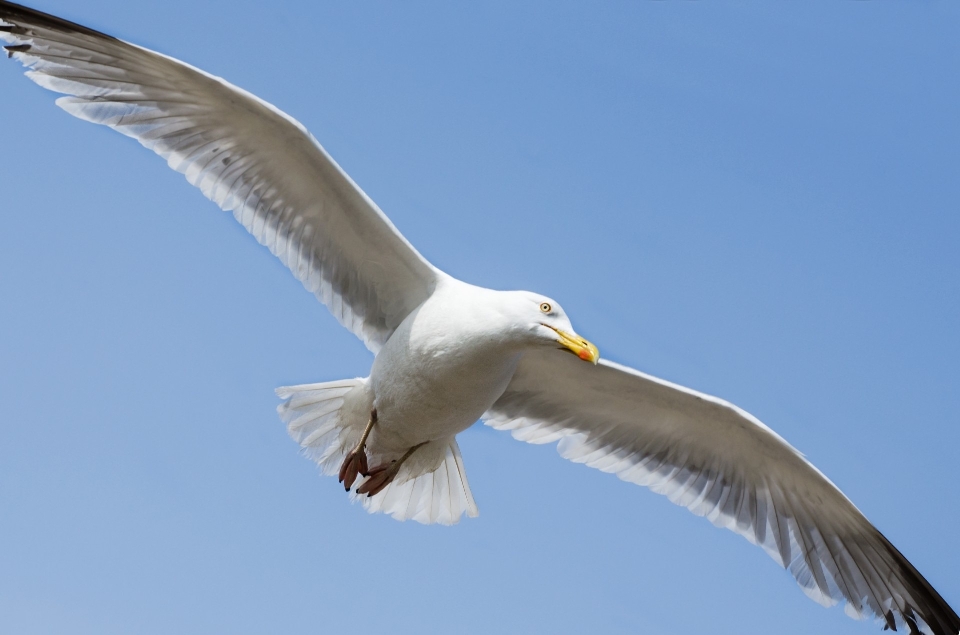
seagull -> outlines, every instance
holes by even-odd
[[[960,633],[960,617],[910,563],[826,476],[776,433],[747,412],[727,402],[600,358],[597,348],[577,333],[557,301],[534,292],[490,290],[462,282],[429,264],[299,122],[254,95],[186,63],[48,14],[0,0],[0,35],[8,55],[28,68],[27,76],[42,87],[62,94],[55,103],[75,117],[116,129],[156,153],[261,242],[376,356],[367,377],[279,388],[280,416],[305,453],[369,511],[427,523],[451,524],[478,513],[455,436],[479,420],[532,444],[557,443],[561,456],[645,486],[759,546],[793,575],[806,595],[826,606],[842,602],[852,618],[874,617],[886,628],[933,635]]]

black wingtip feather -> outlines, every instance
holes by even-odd
[[[884,615],[885,620],[886,622],[884,626],[883,630],[891,630],[895,632],[897,631],[896,622],[895,616],[891,610],[888,610]]]
[[[911,613],[905,616],[905,620],[910,630],[909,635],[923,635],[916,620]]]
[[[103,33],[61,18],[4,0],[0,0],[0,20],[12,24],[12,27],[2,26],[2,30],[9,32],[24,32],[19,28],[21,21],[31,25],[69,33],[79,33],[113,40],[117,39]]]
[[[2,47],[7,51],[7,56],[8,58],[12,57],[14,53],[20,52],[24,52],[29,51],[33,46],[29,44],[21,44],[19,45],[10,45]]]
[[[913,601],[901,615],[910,633],[920,635],[918,618],[924,622],[935,635],[960,635],[960,617],[935,589],[886,537],[878,531],[879,535],[886,547],[888,552],[896,560],[900,573],[900,577],[909,587],[912,592]]]

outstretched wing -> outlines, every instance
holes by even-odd
[[[826,477],[788,443],[754,417],[731,404],[604,360],[594,367],[558,350],[526,352],[508,388],[483,419],[491,427],[511,431],[515,438],[532,443],[558,442],[561,456],[619,476],[623,480],[646,486],[718,525],[735,531],[761,547],[777,562],[789,569],[807,595],[826,606],[845,600],[848,613],[855,617],[873,614],[895,629],[899,626],[936,635],[956,635],[960,629],[960,618],[907,560]]]
[[[26,75],[40,86],[67,95],[56,100],[59,106],[76,117],[107,126],[132,137],[167,160],[170,167],[184,174],[189,182],[243,224],[259,242],[267,247],[327,306],[337,319],[376,352],[406,315],[432,294],[439,272],[425,260],[299,122],[251,94],[187,64],[50,15],[0,0],[0,39],[7,41],[6,52],[30,69]]]

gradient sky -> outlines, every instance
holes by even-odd
[[[303,122],[427,258],[454,276],[488,287],[534,289],[560,300],[580,332],[616,361],[731,400],[768,423],[830,476],[954,606],[960,609],[958,460],[960,409],[960,116],[960,4],[942,2],[741,3],[635,2],[418,3],[219,0],[43,0],[38,7],[191,62],[260,95]],[[428,633],[866,634],[880,629],[815,605],[760,549],[655,495],[479,425],[461,435],[461,447],[481,516],[448,529],[368,515],[302,456],[275,415],[275,386],[366,375],[372,357],[270,254],[156,157],[128,138],[67,116],[12,63],[0,64],[3,243],[0,260],[0,631],[13,634]]]

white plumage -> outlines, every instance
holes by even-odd
[[[477,513],[455,435],[479,419],[530,444],[558,442],[562,456],[649,488],[761,546],[777,562],[790,570],[808,596],[827,606],[842,600],[852,616],[874,615],[888,627],[944,635],[960,631],[960,618],[912,566],[822,473],[762,422],[729,403],[596,358],[596,349],[574,334],[568,318],[554,301],[532,293],[490,291],[455,280],[427,262],[297,121],[249,93],[179,61],[30,9],[0,0],[0,37],[36,84],[63,94],[56,103],[75,117],[114,128],[157,153],[221,208],[229,211],[377,355],[369,377],[279,389],[280,414],[291,435],[327,475],[342,473],[356,447],[372,466],[398,466],[382,489],[359,495],[368,476],[353,493],[369,511],[422,522],[450,524]]]

